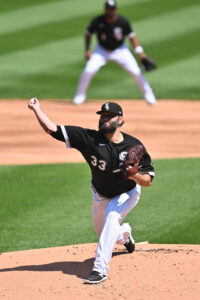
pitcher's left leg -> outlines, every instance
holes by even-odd
[[[123,226],[125,225],[120,226],[120,224],[124,218],[133,208],[138,202],[140,196],[140,192],[141,188],[137,184],[136,188],[126,193],[124,193],[112,199],[107,207],[105,217],[103,229],[100,236],[97,248],[93,271],[100,271],[104,275],[106,275],[109,269],[108,265],[111,259],[114,246],[119,238],[119,237],[123,236],[125,244],[127,241],[128,233],[130,237],[130,226]]]

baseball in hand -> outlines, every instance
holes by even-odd
[[[36,102],[36,98],[34,97],[30,99],[30,104],[35,104]]]

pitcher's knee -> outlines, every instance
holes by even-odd
[[[109,212],[106,219],[108,220],[112,219],[113,221],[114,219],[119,220],[120,218],[120,214],[119,213],[115,211],[110,211],[112,212]]]

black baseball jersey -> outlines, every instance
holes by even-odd
[[[90,167],[92,176],[92,183],[97,192],[103,196],[110,198],[133,189],[136,185],[135,181],[123,178],[122,169],[124,159],[129,149],[137,144],[142,144],[139,140],[127,134],[122,132],[124,139],[121,143],[113,143],[107,140],[103,134],[99,131],[84,128],[75,126],[65,126],[65,127],[71,147],[80,151]],[[154,168],[149,155],[146,150],[140,162],[139,173],[148,173],[153,179],[154,175]],[[65,137],[64,137],[60,126],[57,126],[57,131],[51,134],[54,138],[65,142]]]
[[[131,34],[133,34],[129,21],[125,18],[119,15],[117,15],[117,20],[112,23],[107,23],[106,20],[106,15],[102,15],[93,19],[87,28],[87,31],[91,33],[97,33],[97,35],[98,41],[101,46],[107,50],[114,50],[123,44],[124,40],[125,37]]]

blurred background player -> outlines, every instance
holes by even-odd
[[[86,66],[80,78],[76,94],[73,100],[73,104],[80,105],[86,100],[86,92],[92,78],[99,69],[109,61],[114,61],[126,70],[134,79],[148,104],[155,105],[156,103],[156,98],[149,84],[143,75],[136,60],[124,42],[125,37],[128,37],[134,49],[134,52],[138,55],[145,70],[151,70],[156,67],[155,63],[144,53],[143,49],[140,45],[135,33],[131,28],[129,21],[125,18],[117,14],[117,3],[113,0],[107,0],[105,3],[105,14],[95,17],[88,26],[85,35],[85,55],[87,62]],[[97,33],[98,43],[93,53],[90,52],[91,37],[93,33]]]

